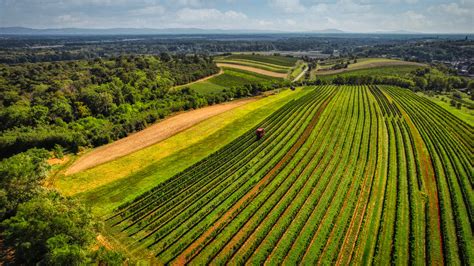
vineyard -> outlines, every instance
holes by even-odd
[[[161,264],[269,264],[369,264],[409,264],[474,264],[474,240],[472,232],[474,215],[473,172],[474,128],[429,100],[404,89],[387,86],[317,86],[299,98],[291,100],[260,123],[221,149],[131,201],[122,205],[107,217],[106,229],[126,245],[128,250],[138,256],[146,250]],[[265,127],[266,135],[258,141],[255,132],[256,127]]]
[[[224,63],[234,65],[241,65],[265,70],[278,73],[287,73],[294,67],[298,60],[298,59],[293,57],[279,56],[258,55],[244,54],[233,54],[228,56],[215,58],[216,63]]]
[[[237,86],[242,86],[248,84],[268,84],[274,82],[280,81],[283,79],[268,76],[248,71],[237,69],[222,67],[224,73],[216,76],[204,81],[191,84],[192,85],[187,86],[199,93],[205,94],[221,92],[223,90],[230,87]]]

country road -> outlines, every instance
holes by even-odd
[[[299,80],[308,70],[309,69],[307,65],[304,69],[292,82],[295,82]]]

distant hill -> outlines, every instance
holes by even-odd
[[[383,34],[423,34],[419,32],[418,32],[403,30],[395,30],[391,31],[376,31],[376,33]]]
[[[278,31],[248,30],[234,30],[212,29],[188,28],[166,28],[162,29],[142,28],[121,28],[99,29],[69,28],[47,29],[37,29],[22,27],[0,27],[0,35],[139,35],[162,34],[243,34],[266,33],[282,33]]]
[[[330,34],[337,33],[345,33],[347,32],[337,29],[325,29],[321,30],[315,30],[310,32],[313,33],[332,33]]]

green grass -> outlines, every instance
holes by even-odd
[[[288,67],[285,67],[277,65],[269,64],[266,63],[247,60],[231,60],[222,59],[218,60],[214,60],[218,63],[222,63],[233,64],[248,66],[261,69],[270,71],[278,73],[286,73],[292,68]]]
[[[324,75],[319,75],[316,71],[316,78],[324,80],[330,80],[337,76],[341,76],[345,77],[350,76],[369,75],[376,76],[399,76],[403,77],[408,75],[411,72],[419,68],[419,66],[402,65],[398,66],[387,66],[372,68],[365,69],[349,70],[341,73]]]
[[[113,161],[79,173],[71,176],[60,177],[56,182],[56,187],[64,194],[79,197],[88,205],[92,207],[93,213],[99,216],[103,216],[122,203],[130,200],[203,158],[213,152],[217,150],[256,124],[288,101],[302,96],[309,91],[300,89],[295,92],[288,90],[282,92],[234,109],[202,122],[195,126],[159,143]],[[107,182],[98,184],[94,181],[98,178],[106,178]]]
[[[265,83],[280,80],[282,79],[267,76],[256,73],[238,69],[227,68],[223,68],[224,73],[216,76],[204,81],[191,84],[189,87],[202,94],[219,93],[224,89],[236,86],[242,86],[248,84],[261,83]]]
[[[304,62],[300,61],[299,61],[297,65],[292,69],[290,76],[290,80],[292,80],[294,79],[305,69],[306,65]]]
[[[279,66],[290,67],[294,66],[298,59],[293,57],[279,56],[270,55],[272,56],[261,55],[255,54],[256,55],[246,54],[233,54],[224,58],[227,60],[247,60],[251,61],[264,63],[271,64]]]
[[[468,123],[469,125],[474,126],[474,110],[463,106],[459,109],[455,107],[450,105],[451,98],[450,98],[445,95],[441,95],[429,96],[421,92],[416,93],[421,96],[425,97],[429,99],[442,107],[447,110],[454,115],[464,121]],[[472,102],[470,99],[462,98],[466,101]]]

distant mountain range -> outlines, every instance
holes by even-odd
[[[283,33],[279,31],[253,30],[234,30],[212,29],[188,28],[166,28],[162,29],[142,28],[119,28],[97,29],[73,28],[42,29],[37,29],[22,27],[0,27],[0,34],[7,35],[141,35],[164,34],[243,34],[248,33],[252,34],[263,33]]]
[[[36,29],[24,27],[0,27],[0,34],[3,35],[140,35],[163,34],[245,34],[274,33],[292,33],[292,32],[282,31],[260,30],[235,30],[213,29],[187,28],[166,28],[162,29],[142,28],[119,28],[97,29],[73,28],[62,28],[40,29]],[[295,33],[315,33],[328,34],[347,33],[338,29],[323,29],[325,30],[320,30],[301,32],[293,32]]]
[[[187,28],[165,28],[161,29],[145,28],[117,28],[97,29],[75,28],[59,28],[37,29],[22,27],[0,27],[0,35],[155,35],[164,34],[169,35],[194,34],[198,35],[205,34],[279,34],[289,34],[293,33],[298,34],[347,34],[353,32],[348,32],[337,29],[328,29],[309,31],[293,31],[251,30],[237,30],[215,29]],[[423,34],[423,33],[401,30],[396,31],[378,31],[371,33],[364,33],[367,34]]]

